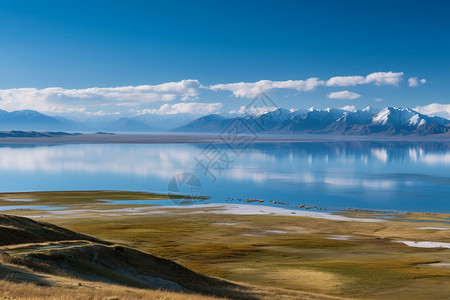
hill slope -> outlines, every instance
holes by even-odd
[[[207,299],[202,296],[197,297],[192,293],[237,299],[270,299],[276,296],[285,299],[298,299],[300,294],[306,299],[328,299],[333,298],[320,295],[280,290],[267,290],[257,287],[239,285],[215,278],[199,274],[170,260],[164,259],[133,249],[117,245],[46,223],[38,222],[23,217],[0,215],[0,285],[3,295],[10,295],[15,299],[22,294],[23,289],[27,289],[26,296],[37,295],[33,298],[60,299],[70,299],[61,295],[80,291],[80,295],[94,295],[95,300],[108,293],[121,294],[128,294],[122,299],[131,299],[133,295],[143,295],[165,299],[167,295],[172,299]],[[151,292],[143,289],[161,289],[173,292]],[[133,287],[124,293],[124,289],[117,286]],[[44,290],[38,286],[50,286]]]
[[[59,227],[51,224],[38,222],[26,218],[6,215],[0,215],[0,258],[2,263],[14,268],[26,267],[29,271],[60,276],[74,277],[90,281],[95,281],[125,285],[134,287],[172,290],[179,291],[193,291],[223,296],[230,295],[240,298],[248,298],[249,295],[242,294],[237,290],[238,286],[225,281],[205,276],[194,272],[174,262],[132,249],[120,246]]]

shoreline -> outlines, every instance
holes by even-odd
[[[54,209],[46,211],[50,216],[60,216],[73,215],[79,213],[96,213],[112,215],[117,214],[117,216],[122,215],[143,215],[166,214],[175,214],[179,215],[188,214],[205,214],[244,215],[253,216],[257,215],[276,216],[282,216],[305,217],[338,221],[367,222],[386,222],[386,220],[374,218],[355,218],[344,216],[339,214],[309,211],[295,210],[291,209],[260,205],[240,204],[226,204],[219,203],[215,204],[207,204],[187,205],[179,206],[175,205],[171,206],[161,205],[134,207],[103,209],[61,209],[63,210]],[[189,210],[186,212],[177,212],[177,210]],[[33,218],[38,216],[29,216]]]
[[[374,211],[337,211],[321,212],[270,206],[265,205],[245,204],[211,203],[202,204],[174,205],[154,204],[150,205],[122,204],[118,205],[103,203],[93,203],[95,207],[85,208],[70,207],[64,206],[44,205],[47,208],[41,208],[43,205],[17,205],[14,209],[2,210],[0,205],[0,213],[14,214],[20,212],[26,216],[32,218],[76,217],[78,215],[83,216],[87,214],[93,214],[100,217],[105,216],[120,216],[171,215],[181,215],[204,214],[242,216],[268,216],[297,217],[328,220],[333,221],[370,223],[383,223],[393,221],[438,223],[441,225],[450,224],[448,220],[438,216],[448,214],[446,213],[410,212],[399,215],[393,216],[393,218],[386,218]],[[450,230],[450,228],[442,227],[423,227],[417,229],[446,230]],[[39,212],[41,214],[27,214]],[[31,208],[36,206],[36,209]]]
[[[262,203],[247,203],[243,201],[233,203],[227,202],[203,202],[206,198],[198,198],[191,202],[179,203],[162,192],[109,190],[71,190],[67,191],[26,191],[0,192],[0,212],[27,211],[54,212],[58,214],[71,214],[77,211],[90,212],[101,212],[128,211],[133,212],[141,210],[158,210],[162,211],[169,210],[173,211],[180,210],[208,210],[215,209],[216,213],[236,215],[269,215],[311,217],[336,220],[340,218],[343,220],[359,218],[361,216],[365,219],[369,218],[382,222],[394,219],[404,219],[408,216],[422,216],[427,220],[431,219],[435,222],[450,224],[450,212],[409,211],[388,209],[336,208],[323,208],[315,207],[311,209],[300,206],[286,205],[282,202],[273,205]]]
[[[35,136],[6,136],[0,137],[0,144],[35,144],[37,145],[46,144],[50,145],[55,144],[158,144],[181,143],[226,143],[221,139],[219,134],[167,133],[81,133],[65,133],[45,132],[41,135]],[[397,135],[383,135],[363,136],[341,135],[314,135],[310,134],[288,135],[271,135],[257,134],[252,137],[252,143],[295,143],[318,142],[359,142],[363,141],[384,142],[433,142],[450,143],[450,135],[405,136]],[[20,132],[23,133],[36,134],[36,132]]]

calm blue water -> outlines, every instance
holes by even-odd
[[[192,173],[200,180],[202,190],[193,192],[213,197],[206,202],[225,202],[226,198],[253,198],[265,200],[267,205],[271,205],[270,200],[288,202],[292,206],[303,205],[325,207],[329,209],[353,208],[387,210],[440,212],[450,212],[450,145],[446,143],[431,142],[423,143],[397,142],[321,142],[302,143],[254,144],[247,148],[237,147],[232,150],[223,145],[185,144],[140,145],[124,144],[39,146],[12,147],[0,145],[0,192],[46,190],[86,190],[95,189],[167,192],[169,181],[178,173]],[[207,165],[207,157],[213,158],[207,174],[198,164],[197,159]],[[189,193],[190,188],[183,185],[179,191]]]

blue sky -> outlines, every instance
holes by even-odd
[[[6,110],[33,109],[52,114],[83,114],[98,115],[116,113],[122,114],[196,112],[227,112],[248,104],[256,91],[264,91],[280,106],[288,108],[367,106],[426,106],[432,103],[441,103],[433,110],[443,110],[450,114],[450,36],[450,1],[185,1],[50,1],[0,0],[0,108]],[[327,80],[337,76],[361,76],[357,78],[346,78],[345,84],[333,85]],[[319,78],[314,88],[303,82],[311,78]],[[239,82],[247,83],[240,87],[226,85]],[[268,80],[255,85],[259,80]]]

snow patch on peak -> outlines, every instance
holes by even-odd
[[[414,116],[409,119],[409,125],[417,125],[419,122],[420,117],[418,116],[420,115],[416,114]]]
[[[374,116],[373,121],[377,123],[379,123],[383,125],[387,125],[386,124],[388,120],[388,116],[389,116],[391,112],[389,107],[387,107],[379,112],[379,113]]]
[[[380,112],[380,109],[372,107],[373,106],[368,106],[361,111],[369,113],[373,115],[374,115]]]

